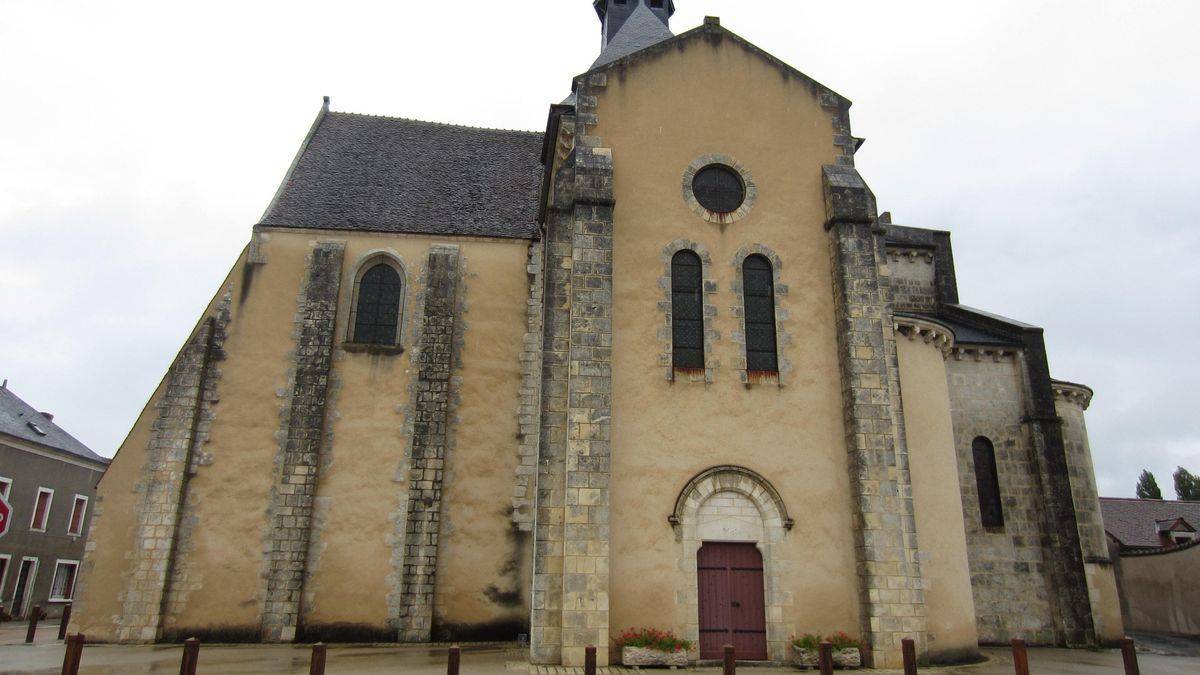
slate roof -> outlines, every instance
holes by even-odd
[[[1100,498],[1101,512],[1106,532],[1126,547],[1143,548],[1156,548],[1163,545],[1159,537],[1158,522],[1163,521],[1173,521],[1181,517],[1193,527],[1200,526],[1200,502],[1188,501],[1150,500],[1119,498]]]
[[[60,450],[93,461],[108,464],[109,460],[98,455],[16,395],[6,387],[0,387],[0,434]]]
[[[637,7],[628,17],[602,51],[600,55],[592,65],[593,69],[607,64],[673,37],[673,33],[669,29],[645,4],[639,2]]]
[[[955,343],[982,345],[1019,346],[1018,342],[1006,337],[988,332],[946,317],[937,315],[918,315],[922,318],[926,318],[943,324],[954,332]]]
[[[543,133],[476,128],[404,119],[322,111],[275,198],[259,223],[265,226],[533,239],[538,235],[537,215],[542,173],[540,161]]]

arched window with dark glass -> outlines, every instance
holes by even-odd
[[[972,446],[973,458],[982,526],[987,527],[1003,527],[1004,520],[995,454],[993,443],[987,438],[982,436],[974,439]]]
[[[358,281],[352,342],[356,343],[389,346],[397,344],[403,294],[403,282],[400,274],[395,267],[385,262],[380,262],[368,268]]]
[[[671,266],[672,320],[673,367],[677,369],[701,369],[705,368],[702,273],[702,261],[694,251],[682,250],[673,255]]]
[[[743,280],[744,314],[747,370],[751,372],[778,373],[775,313],[775,303],[772,265],[766,257],[756,254],[746,258],[743,264]]]

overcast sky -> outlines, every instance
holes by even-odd
[[[333,109],[502,128],[543,130],[548,104],[560,100],[597,54],[600,30],[589,0],[370,2],[0,0],[0,378],[99,453],[112,455],[238,253],[274,191],[326,94],[333,97]],[[945,2],[750,0],[676,0],[675,32],[695,27],[707,15],[851,99],[854,133],[867,138],[857,164],[895,223],[952,230],[962,302],[1045,327],[1053,376],[1091,385],[1097,392],[1087,418],[1101,494],[1128,497],[1143,466],[1152,469],[1170,498],[1170,474],[1180,463],[1200,473],[1200,416],[1197,412],[1200,230],[1195,208],[1200,158],[1200,4],[1194,0],[1125,1]]]

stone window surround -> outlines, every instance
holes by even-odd
[[[717,466],[702,472],[690,480],[677,499],[675,509],[669,519],[679,546],[676,586],[676,615],[683,628],[682,637],[694,643],[690,658],[698,659],[700,622],[698,596],[697,554],[704,542],[699,537],[699,510],[714,495],[732,492],[746,497],[757,507],[762,519],[763,539],[754,543],[763,556],[764,606],[766,617],[768,654],[772,661],[783,662],[788,660],[794,625],[785,619],[793,602],[792,593],[786,589],[785,576],[790,568],[789,561],[784,558],[779,544],[793,525],[778,493],[766,479],[754,471],[738,466]]]
[[[658,305],[659,313],[665,317],[665,324],[658,330],[658,339],[664,344],[659,356],[659,365],[663,368],[666,379],[671,382],[677,381],[673,360],[673,332],[672,263],[675,254],[684,250],[692,251],[700,258],[702,266],[704,354],[705,362],[703,381],[707,384],[713,383],[720,363],[715,354],[715,344],[720,338],[720,333],[712,328],[717,314],[717,306],[711,302],[719,287],[712,273],[712,259],[707,249],[701,244],[688,240],[679,239],[673,241],[664,248],[661,257],[664,264],[664,275],[658,279],[664,298]],[[700,377],[691,377],[690,381],[698,381]]]
[[[408,294],[410,286],[407,273],[407,268],[400,254],[393,249],[372,249],[360,255],[346,273],[346,285],[349,293],[348,314],[345,330],[345,339],[342,346],[346,351],[366,351],[376,353],[401,353],[404,348],[407,323]],[[396,338],[394,345],[380,345],[359,343],[354,340],[354,330],[357,312],[360,282],[365,273],[379,263],[388,264],[399,274],[402,286]]]
[[[710,223],[725,225],[739,221],[747,216],[757,201],[758,190],[752,174],[745,166],[729,155],[719,154],[707,154],[696,159],[684,170],[682,178],[682,194],[684,202],[699,217]],[[738,209],[729,213],[716,213],[704,207],[695,197],[692,185],[696,174],[702,169],[714,164],[727,166],[739,175],[745,188],[745,197]]]
[[[784,357],[785,350],[791,343],[791,335],[782,328],[791,315],[782,303],[789,293],[789,287],[781,281],[782,265],[780,257],[770,248],[762,244],[754,243],[742,247],[734,255],[732,262],[735,274],[730,286],[731,290],[739,302],[731,308],[732,315],[738,319],[742,330],[731,333],[731,341],[735,344],[740,345],[739,356],[734,360],[733,367],[739,374],[740,381],[747,386],[755,384],[750,379],[745,352],[745,319],[743,287],[743,265],[745,260],[752,255],[762,255],[771,263],[772,269],[775,310],[776,342],[778,372],[773,381],[763,380],[763,384],[772,383],[781,387],[785,385],[785,376],[792,371],[792,363]]]
[[[54,489],[39,486],[31,514],[31,519],[29,529],[30,532],[46,533],[55,493]],[[45,509],[42,515],[42,521],[39,527],[37,523],[38,504],[41,500],[43,494],[48,494],[49,498],[47,500]]]

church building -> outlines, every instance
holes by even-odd
[[[793,635],[844,631],[862,640],[869,664],[895,666],[907,637],[929,663],[977,658],[979,646],[1021,637],[1034,644],[1088,646],[1117,640],[1123,632],[1083,419],[1092,390],[1051,377],[1042,329],[961,304],[949,232],[893,224],[856,168],[849,100],[708,18],[698,28],[671,33],[672,0],[595,0],[603,49],[549,113],[544,133],[496,130],[332,111],[327,98],[265,213],[101,480],[71,628],[101,641],[408,642],[528,639],[533,663],[581,665],[586,645],[598,645],[601,666],[619,654],[611,640],[629,627],[652,626],[694,641],[692,659],[716,659],[728,643],[744,661],[787,661]]]

